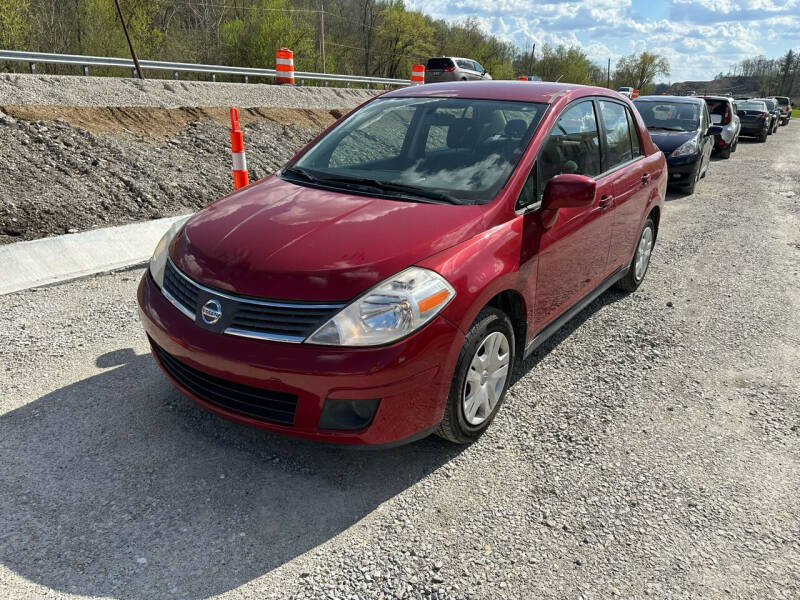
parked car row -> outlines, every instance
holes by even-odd
[[[782,125],[786,125],[791,115],[791,104],[788,98],[751,98],[735,100],[726,96],[643,96],[634,100],[634,104],[644,120],[654,142],[665,155],[669,171],[669,184],[691,195],[700,180],[706,176],[713,152],[723,159],[729,159],[738,147],[740,137],[755,137],[762,143]]]

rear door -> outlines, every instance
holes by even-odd
[[[633,249],[633,242],[638,235],[641,217],[647,204],[650,191],[650,182],[655,180],[655,173],[648,172],[649,163],[642,154],[640,138],[630,111],[623,103],[612,100],[600,99],[598,103],[602,129],[602,139],[604,143],[604,167],[612,183],[614,198],[612,231],[610,236],[609,271],[614,271],[630,262]]]
[[[446,81],[452,78],[453,71],[455,66],[450,58],[442,57],[429,58],[426,64],[425,81],[427,82]]]
[[[575,173],[597,178],[596,200],[588,207],[560,209],[555,225],[541,233],[538,243],[539,263],[534,306],[534,328],[538,332],[601,282],[607,272],[613,201],[613,184],[610,178],[602,175],[601,146],[594,102],[589,98],[572,103],[565,108],[548,137],[537,159],[539,199],[548,180],[561,173]]]

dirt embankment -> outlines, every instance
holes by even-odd
[[[17,105],[0,105],[0,244],[195,211],[232,190],[228,106],[170,108],[152,107]],[[244,131],[251,181],[273,173],[308,141],[352,107],[333,109],[321,108],[255,107],[239,109]]]

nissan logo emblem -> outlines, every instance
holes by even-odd
[[[222,315],[222,305],[216,300],[210,299],[201,307],[201,315],[203,322],[209,325],[212,325],[218,322]]]

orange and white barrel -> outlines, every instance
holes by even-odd
[[[243,137],[243,133],[240,127],[238,110],[235,107],[230,109],[231,130],[230,134],[233,164],[232,173],[233,171],[234,189],[237,190],[249,184],[249,177],[247,168]]]
[[[640,93],[638,89],[634,89],[631,94],[631,98],[634,99],[639,97]]]
[[[520,76],[519,75],[518,80],[522,81],[526,81],[529,79],[525,76]]]
[[[294,84],[293,51],[285,47],[281,47],[276,52],[276,83],[281,84]]]
[[[425,65],[419,64],[412,64],[412,72],[411,79],[412,85],[418,85],[424,83],[425,77]]]

